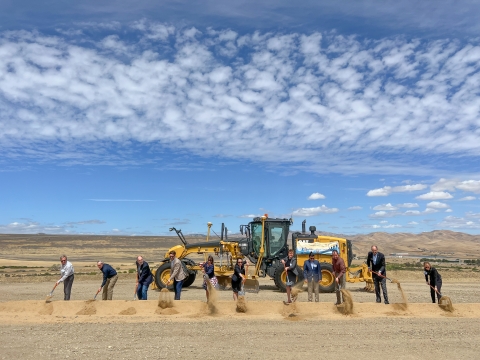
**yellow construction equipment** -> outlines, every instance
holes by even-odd
[[[270,218],[266,215],[254,218],[249,224],[240,226],[240,232],[245,237],[228,242],[227,235],[227,230],[222,223],[220,241],[210,241],[209,237],[212,224],[208,222],[208,230],[207,241],[189,244],[180,230],[173,228],[169,229],[176,232],[182,243],[173,247],[167,251],[161,265],[156,269],[152,270],[155,280],[152,284],[153,289],[165,287],[170,275],[170,264],[168,254],[173,250],[181,261],[185,272],[189,274],[182,286],[188,288],[195,280],[197,271],[202,270],[201,266],[188,257],[194,254],[203,255],[209,253],[215,256],[215,274],[219,281],[220,286],[228,287],[237,258],[247,258],[249,263],[254,265],[253,274],[248,274],[244,290],[254,292],[259,292],[259,278],[269,276],[274,280],[276,286],[281,290],[285,290],[286,274],[281,260],[287,256],[289,248],[296,250],[298,269],[298,283],[303,282],[303,265],[312,249],[321,264],[322,272],[322,280],[320,284],[320,290],[324,292],[334,292],[334,287],[331,260],[331,251],[336,248],[347,266],[347,282],[367,282],[366,290],[372,287],[372,279],[365,264],[356,268],[351,268],[352,252],[351,240],[322,236],[316,236],[314,227],[310,227],[311,234],[305,234],[305,220],[302,224],[302,233],[297,232],[292,234],[291,247],[288,243],[289,230],[294,220],[288,219]]]

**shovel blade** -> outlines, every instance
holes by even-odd
[[[258,293],[259,291],[259,284],[258,280],[254,279],[246,279],[245,283],[244,284],[244,291],[247,292],[254,293]]]

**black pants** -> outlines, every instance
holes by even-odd
[[[73,274],[69,276],[64,280],[64,300],[70,300],[71,291],[74,279],[74,274]]]
[[[441,297],[439,293],[441,293],[442,281],[437,281],[436,285],[438,293],[437,294],[438,303],[440,303],[440,299]],[[435,303],[435,295],[436,293],[434,289],[430,288],[431,292],[432,303]]]
[[[380,289],[380,285],[381,286],[384,298],[384,302],[387,304],[389,303],[388,298],[386,284],[386,279],[378,276],[373,277],[375,289],[376,301],[377,303],[381,303]]]

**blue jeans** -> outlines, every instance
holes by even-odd
[[[182,290],[183,280],[181,281],[176,281],[174,278],[174,294],[175,292],[174,300],[180,300],[181,290]]]
[[[138,300],[147,300],[147,297],[148,285],[144,284],[138,284],[137,292],[137,296]]]

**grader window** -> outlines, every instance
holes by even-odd
[[[285,233],[283,227],[284,226],[276,227],[271,226],[269,229],[269,244],[270,256],[274,256],[284,247],[285,243]]]
[[[252,239],[253,247],[255,254],[259,254],[261,244],[262,228],[262,224],[254,223],[252,223]]]

